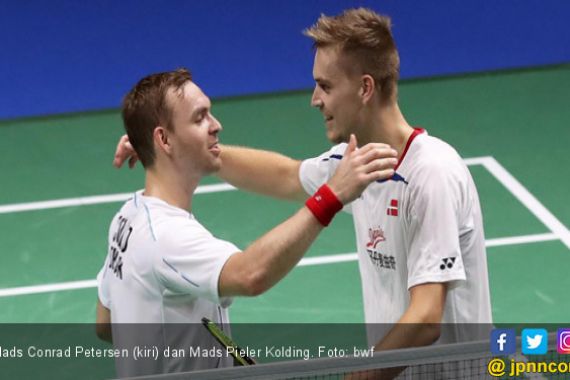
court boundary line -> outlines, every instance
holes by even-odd
[[[464,163],[469,166],[476,165],[481,165],[488,171],[536,217],[547,227],[560,238],[560,239],[570,250],[570,231],[535,197],[509,172],[492,156],[483,156],[463,159]],[[124,193],[90,196],[43,201],[20,203],[0,205],[0,214],[68,207],[120,202],[128,200],[132,197],[134,192]],[[238,189],[227,183],[220,183],[218,184],[202,185],[197,188],[195,194],[199,194],[212,193],[237,190]]]
[[[570,232],[544,205],[492,156],[473,158],[464,160],[467,165],[479,164],[483,166],[512,194],[538,219],[565,244],[568,249],[570,249]]]
[[[0,214],[14,213],[18,212],[42,210],[48,209],[68,207],[91,205],[108,203],[123,202],[133,197],[134,192],[91,196],[43,201],[0,205]],[[201,194],[237,190],[234,186],[226,183],[222,183],[218,184],[204,185],[198,187],[195,194]]]
[[[47,284],[18,287],[0,289],[0,298],[5,297],[24,295],[81,289],[98,287],[96,279],[88,280],[75,281]],[[502,238],[490,239],[485,242],[486,247],[492,247],[550,241],[560,239],[553,233],[548,233],[544,234],[528,235]],[[297,267],[311,266],[356,261],[357,259],[357,253],[341,253],[324,256],[302,258]]]
[[[469,166],[476,165],[481,165],[514,196],[523,205],[552,232],[548,233],[492,239],[485,241],[487,247],[506,245],[522,244],[555,240],[559,240],[570,249],[570,232],[556,217],[492,156],[484,156],[464,159],[465,164]],[[46,201],[0,205],[0,214],[65,207],[80,206],[125,201],[133,196],[133,192],[124,193],[63,199]],[[83,280],[67,282],[0,289],[0,297],[32,294],[97,287],[96,280]],[[307,266],[349,261],[353,261],[357,259],[356,253],[347,253],[316,257],[304,258],[296,266]],[[195,194],[211,193],[237,190],[234,186],[224,183],[199,186]]]

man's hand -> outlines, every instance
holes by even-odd
[[[356,199],[366,188],[371,182],[391,178],[394,173],[394,168],[397,163],[397,152],[388,145],[377,143],[370,143],[357,150],[357,143],[355,135],[351,135],[348,145],[340,164],[335,173],[328,183],[331,189],[343,204],[349,203]]]
[[[116,168],[120,168],[127,159],[129,168],[133,168],[138,160],[138,157],[134,149],[129,141],[128,137],[125,133],[119,140],[114,157],[113,164]]]

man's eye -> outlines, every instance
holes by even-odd
[[[196,122],[200,123],[201,122],[204,120],[205,116],[205,115],[206,114],[203,113],[199,114],[196,120]]]

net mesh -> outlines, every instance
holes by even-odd
[[[252,366],[198,371],[184,373],[139,377],[138,379],[173,380],[190,379],[344,379],[383,379],[387,378],[408,379],[490,379],[498,378],[505,379],[570,379],[570,355],[558,354],[556,347],[556,334],[551,334],[548,339],[549,345],[546,355],[524,355],[520,354],[498,357],[491,354],[489,340],[467,343],[451,344],[387,351],[375,352],[369,357],[348,357],[322,358],[306,360],[286,361]],[[521,348],[519,336],[516,347]]]

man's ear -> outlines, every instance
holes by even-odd
[[[161,126],[157,126],[153,131],[153,139],[156,147],[164,151],[165,153],[170,154],[172,146],[171,146],[169,138],[169,134],[167,129]]]
[[[361,86],[360,93],[362,100],[364,103],[368,103],[373,97],[376,91],[374,78],[370,75],[366,74],[361,77]]]

